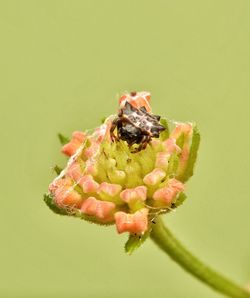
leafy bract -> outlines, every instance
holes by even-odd
[[[161,141],[165,141],[169,136],[169,131],[168,120],[165,118],[161,118],[160,120],[160,124],[164,126],[165,128],[165,130],[161,132],[160,137]]]
[[[62,145],[64,145],[70,142],[70,139],[62,134],[60,133],[58,133],[58,137],[61,144]]]
[[[54,213],[62,215],[68,215],[67,211],[65,209],[57,207],[53,201],[53,197],[52,196],[48,194],[44,194],[44,200],[47,205]]]
[[[142,235],[136,235],[130,234],[130,235],[125,245],[125,252],[130,255],[138,248],[142,245],[149,236],[151,231],[151,229],[150,229]]]
[[[193,172],[196,160],[200,142],[200,135],[196,125],[194,125],[193,128],[193,132],[192,139],[190,147],[189,158],[188,156],[187,164],[185,170],[181,176],[177,178],[181,181],[184,182],[186,182],[193,174]]]

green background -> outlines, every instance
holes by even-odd
[[[42,197],[53,177],[51,166],[57,164],[64,165],[66,160],[60,153],[60,147],[56,134],[61,131],[69,136],[73,130],[97,127],[102,117],[117,111],[117,93],[127,90],[147,90],[151,92],[153,111],[176,120],[197,122],[203,136],[195,175],[188,184],[188,200],[177,212],[164,218],[171,229],[194,253],[213,266],[238,282],[244,284],[250,281],[250,153],[249,123],[250,111],[250,4],[248,0],[231,1],[218,0],[202,1],[198,0],[110,1],[52,1],[0,0],[0,111],[1,164],[0,269],[0,297],[114,298],[119,297],[170,298],[221,297],[184,272],[149,241],[131,257],[122,253],[126,235],[118,235],[114,227],[104,228],[75,219],[54,215],[44,204]]]

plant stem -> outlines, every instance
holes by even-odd
[[[228,279],[224,277],[203,263],[194,256],[184,247],[182,245],[165,226],[161,218],[159,217],[154,225],[151,233],[151,237],[154,242],[175,261],[182,267],[187,271],[212,288],[221,293],[230,297],[239,298],[250,298],[250,292],[239,286],[235,284]]]

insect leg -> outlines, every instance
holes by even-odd
[[[140,151],[145,149],[147,146],[147,145],[151,138],[149,135],[144,135],[143,134],[142,139],[138,148],[135,149],[135,152],[140,152]]]
[[[114,120],[113,120],[110,130],[110,137],[112,142],[117,141],[117,136],[115,136],[114,131],[116,128],[118,124],[119,119],[117,118]]]

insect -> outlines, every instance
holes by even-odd
[[[160,116],[149,113],[144,105],[138,108],[134,106],[128,101],[126,101],[119,110],[118,115],[113,121],[110,130],[111,141],[119,141],[120,139],[127,142],[128,146],[130,147],[135,144],[140,145],[131,152],[136,153],[146,148],[147,144],[151,141],[152,138],[158,138],[160,134],[166,128],[159,123]],[[117,135],[114,134],[115,129],[117,129]],[[136,93],[134,91],[131,96]]]

